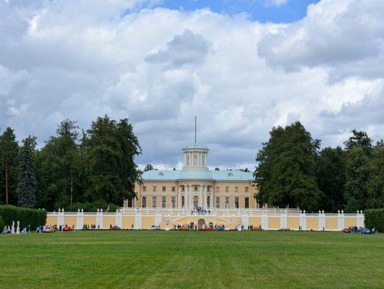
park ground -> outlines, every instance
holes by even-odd
[[[336,232],[290,232],[272,231],[250,232],[225,231],[221,232],[188,231],[74,231],[46,234],[0,235],[0,288],[172,288],[264,288],[384,288],[384,234],[367,235]]]

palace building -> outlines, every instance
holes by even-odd
[[[323,210],[316,213],[308,213],[300,209],[259,208],[255,198],[256,188],[253,182],[253,173],[234,170],[209,170],[207,166],[208,148],[195,143],[194,145],[183,148],[183,170],[152,170],[142,173],[142,180],[136,182],[135,187],[136,198],[130,201],[126,200],[123,207],[114,212],[103,212],[102,208],[94,212],[85,212],[81,210],[74,212],[64,212],[64,208],[56,212],[47,213],[47,224],[61,226],[65,224],[70,224],[77,229],[88,227],[99,229],[106,229],[115,226],[124,229],[144,229],[159,228],[167,230],[176,228],[203,229],[221,228],[242,230],[256,228],[270,230],[288,229],[299,230],[326,230],[339,231],[348,226],[364,226],[364,215],[361,211],[356,214],[346,214],[342,211],[335,214],[325,214]]]
[[[205,146],[194,144],[194,145],[183,148],[183,163],[184,165],[182,170],[153,170],[147,171],[142,174],[142,181],[136,183],[135,188],[137,199],[126,203],[127,207],[145,208],[176,209],[186,209],[199,212],[210,211],[214,209],[242,209],[259,208],[255,198],[256,188],[253,182],[253,173],[235,170],[209,170],[207,166],[208,156],[209,149]]]

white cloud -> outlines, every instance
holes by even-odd
[[[152,163],[171,168],[180,166],[181,148],[194,142],[194,116],[198,116],[198,142],[210,146],[210,167],[239,167],[252,164],[261,143],[268,140],[268,134],[272,127],[300,120],[315,138],[321,138],[324,144],[341,146],[349,131],[355,128],[368,131],[374,139],[383,138],[381,111],[383,95],[383,21],[380,14],[384,5],[379,1],[346,0],[330,1],[325,0],[309,7],[307,17],[293,24],[261,24],[245,18],[217,14],[206,10],[187,12],[152,7],[153,1],[100,1],[91,6],[87,1],[25,2],[0,2],[0,80],[0,127],[12,126],[19,138],[36,135],[41,146],[54,132],[58,124],[65,118],[79,121],[79,126],[86,129],[96,117],[106,114],[115,119],[130,118],[143,149],[143,154],[138,160],[141,164]],[[283,1],[275,1],[275,5],[284,5]]]

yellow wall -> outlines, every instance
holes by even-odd
[[[299,217],[291,217],[287,218],[287,228],[292,229],[298,230],[296,229],[298,229],[300,225],[300,221]]]
[[[280,217],[269,217],[268,222],[268,228],[271,229],[280,229]]]
[[[317,217],[307,217],[306,225],[306,229],[308,230],[312,229],[313,230],[318,230],[319,228],[319,222]]]
[[[338,224],[337,217],[334,217],[330,218],[325,218],[325,228],[328,230],[337,230],[338,228]]]

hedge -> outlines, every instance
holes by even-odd
[[[380,209],[371,209],[367,210],[364,212],[365,218],[365,227],[373,229],[374,228],[379,231],[382,232],[384,232],[384,208]]]
[[[4,225],[11,226],[14,221],[16,226],[18,220],[20,223],[20,230],[30,225],[31,230],[35,230],[37,226],[45,225],[46,221],[47,211],[40,209],[34,209],[17,207],[9,205],[2,205],[0,208],[0,215],[2,218]]]
[[[1,215],[0,216],[0,231],[2,231],[4,226],[4,225]]]

